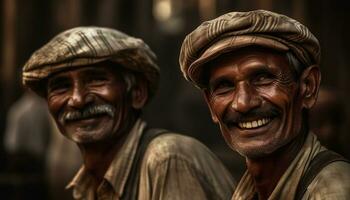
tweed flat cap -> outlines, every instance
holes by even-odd
[[[303,25],[297,21],[286,16],[268,11],[264,10],[256,10],[248,12],[230,12],[210,21],[204,22],[192,32],[188,34],[182,44],[179,60],[184,77],[189,81],[193,82],[197,87],[204,87],[201,73],[205,63],[223,54],[243,47],[255,45],[275,49],[278,51],[291,51],[305,67],[313,65],[318,65],[320,61],[320,46],[318,41],[314,35]]]
[[[149,91],[152,96],[158,87],[159,75],[159,68],[155,62],[156,56],[148,46],[140,39],[132,37],[114,29],[98,27],[77,27],[60,33],[40,49],[34,52],[23,68],[22,80],[24,85],[29,87],[34,91],[40,94],[43,87],[41,81],[46,79],[51,75],[60,71],[72,68],[96,63],[108,60],[119,64],[118,66],[122,66],[133,71],[143,73],[149,82]]]

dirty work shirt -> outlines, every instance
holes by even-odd
[[[184,200],[188,199],[195,200],[203,200],[207,199],[220,200],[225,200],[230,198],[235,184],[229,173],[214,154],[202,144],[193,138],[172,133],[166,133],[154,139],[149,145],[146,151],[141,165],[140,182],[138,199],[141,200],[161,199],[166,200]],[[126,182],[130,176],[130,172],[140,138],[145,128],[146,124],[142,120],[138,120],[133,127],[120,151],[115,156],[113,160],[96,192],[93,191],[93,184],[92,177],[83,165],[75,177],[67,187],[73,190],[73,196],[75,199],[96,200],[117,200],[122,199],[123,193],[126,189]]]
[[[321,170],[311,183],[303,197],[303,200],[346,200],[350,199],[350,164],[342,161],[331,163]],[[302,148],[281,178],[268,200],[293,200],[296,192],[297,186],[303,174],[308,167],[312,159],[320,152],[327,149],[321,145],[314,134],[310,132]],[[252,176],[246,171],[239,183],[236,190],[233,195],[232,200],[252,200],[255,193]]]

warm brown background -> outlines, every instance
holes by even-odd
[[[344,109],[347,115],[350,116],[350,104],[345,100],[350,99],[350,53],[348,49],[350,45],[349,35],[350,7],[347,1],[333,0],[193,0],[49,0],[0,0],[1,19],[0,24],[0,142],[0,173],[4,174],[10,157],[5,154],[2,146],[7,112],[9,107],[22,93],[20,72],[23,65],[30,56],[32,52],[47,42],[51,37],[68,28],[83,25],[92,25],[112,27],[137,37],[143,38],[155,52],[158,56],[162,76],[159,93],[148,107],[145,113],[145,117],[151,125],[161,127],[195,136],[215,151],[227,164],[234,175],[239,176],[243,169],[243,165],[234,165],[230,160],[241,160],[226,147],[216,126],[211,123],[210,116],[199,91],[183,80],[178,64],[178,54],[184,36],[205,20],[210,19],[230,11],[246,11],[254,9],[267,9],[291,16],[308,26],[320,41],[322,48],[322,84],[332,86],[340,91],[341,96],[340,101],[344,101]],[[350,127],[349,118],[345,118],[345,123],[342,127],[342,144],[346,149],[345,153],[350,154],[349,137],[348,131]],[[5,196],[9,199],[17,199],[9,195]],[[0,177],[1,184],[7,181]],[[167,8],[171,9],[172,13],[167,13]],[[160,12],[156,7],[160,5]],[[0,195],[4,195],[3,191],[0,191]]]

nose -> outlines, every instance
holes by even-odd
[[[231,107],[237,112],[241,113],[245,113],[255,108],[259,107],[261,103],[261,99],[255,90],[247,83],[240,83],[236,85],[236,92],[233,94],[234,96],[232,100]]]
[[[84,86],[79,83],[74,83],[74,85],[71,92],[68,102],[68,106],[76,109],[80,109],[86,105],[90,101],[88,95],[86,95],[86,92]]]

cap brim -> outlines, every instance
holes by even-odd
[[[203,65],[216,58],[223,54],[245,47],[250,46],[260,46],[284,52],[289,50],[288,46],[287,46],[280,42],[276,40],[264,37],[253,35],[255,36],[251,36],[246,35],[242,36],[232,36],[222,39],[218,41],[213,44],[203,52],[201,56],[190,65],[188,69],[188,78],[198,86],[203,88],[203,80],[201,80],[201,73],[203,69]]]

